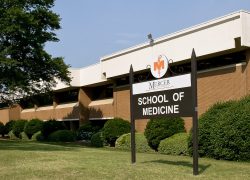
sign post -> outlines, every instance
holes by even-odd
[[[167,78],[162,78],[166,72],[168,68],[168,58],[164,55],[160,55],[157,60],[151,67],[151,72],[154,77],[159,79],[134,84],[133,69],[132,64],[130,67],[130,103],[131,135],[131,161],[133,165],[136,161],[135,138],[135,119],[148,119],[160,117],[193,117],[193,175],[198,175],[198,118],[197,95],[197,71],[196,54],[193,48],[191,59],[191,73]]]
[[[133,68],[131,64],[130,68],[130,72],[129,76],[130,82],[130,112],[131,128],[131,162],[133,165],[136,161],[136,157],[135,140],[135,126],[134,111],[134,107],[132,101],[133,103],[133,86],[132,88],[134,81],[133,72]]]
[[[191,72],[192,76],[191,80],[192,88],[192,96],[193,114],[193,175],[198,175],[198,115],[197,98],[197,70],[196,55],[194,50],[193,48],[191,59]]]

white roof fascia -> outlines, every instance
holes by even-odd
[[[250,13],[245,11],[241,11],[240,13],[241,19],[242,36],[241,41],[241,46],[245,46],[250,47]]]
[[[85,86],[94,84],[107,81],[106,77],[102,74],[101,64],[100,63],[96,63],[96,64],[91,65],[87,67],[81,68],[80,71],[80,82],[79,86]]]
[[[76,68],[69,68],[71,80],[70,82],[70,86],[66,85],[63,81],[62,83],[59,79],[56,79],[56,87],[53,88],[53,90],[57,90],[64,89],[70,87],[79,87],[80,85],[80,70]]]
[[[69,68],[70,73],[71,73],[70,77],[72,78],[70,84],[70,86],[68,86],[64,83],[57,79],[56,80],[56,87],[52,89],[54,90],[58,90],[63,89],[70,87],[78,87],[90,85],[98,83],[107,81],[106,77],[102,74],[101,65],[102,64],[98,63],[85,67],[81,68]]]
[[[194,47],[197,55],[200,56],[231,49],[235,48],[235,38],[242,37],[244,44],[248,44],[250,39],[247,30],[249,31],[249,13],[244,11],[238,11],[230,14],[183,30],[175,33],[158,38],[154,40],[154,45],[150,46],[148,42],[123,50],[101,58],[102,70],[106,75],[106,78],[114,77],[128,73],[131,64],[133,65],[134,71],[139,71],[145,69],[148,64],[149,64],[161,54],[165,54],[169,58],[176,62],[188,59],[190,59],[191,53]],[[242,27],[242,23],[244,23],[247,27]],[[245,16],[245,20],[240,19]],[[244,36],[241,34],[243,33],[247,34]]]

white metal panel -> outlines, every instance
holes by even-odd
[[[72,79],[70,83],[71,86],[79,86],[80,82],[80,70],[78,69],[70,69]]]
[[[242,29],[242,35],[241,44],[242,46],[246,46],[250,47],[250,13],[248,12],[241,12],[242,26],[241,25]]]
[[[86,67],[77,69],[73,68],[70,68],[69,70],[71,74],[70,77],[72,77],[70,84],[73,87],[79,87],[93,84],[103,82],[107,80],[103,75],[101,70],[101,66],[100,63]],[[56,90],[63,89],[69,87],[64,83],[60,81],[57,78],[57,84],[55,88],[53,89]]]
[[[80,85],[80,71],[81,70],[77,69],[70,68],[69,71],[70,71],[70,75],[71,79],[70,86],[77,87]],[[53,90],[58,90],[62,89],[70,87],[69,86],[65,84],[66,83],[59,81],[61,80],[56,79],[56,87],[53,88]]]
[[[99,63],[83,68],[80,69],[80,84],[78,85],[83,86],[84,86],[93,84],[103,82],[107,80],[103,75],[101,70],[101,66],[100,63]]]
[[[53,90],[58,90],[63,89],[68,87],[70,86],[68,86],[64,83],[57,79],[56,80],[56,87],[53,88]]]

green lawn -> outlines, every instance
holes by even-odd
[[[250,179],[250,163],[236,162],[220,161],[202,158],[199,167],[200,175],[194,177],[192,174],[192,158],[188,157],[162,155],[155,153],[137,153],[137,163],[133,165],[130,164],[130,152],[124,152],[111,150],[108,148],[102,148],[100,149],[85,147],[78,145],[60,145],[31,142],[0,140],[0,179],[47,179],[81,179],[85,180],[94,179],[148,179],[152,180],[159,179],[237,179]]]

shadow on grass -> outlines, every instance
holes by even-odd
[[[14,150],[33,151],[77,151],[78,148],[87,148],[87,145],[86,147],[75,143],[60,143],[42,142],[23,141],[5,140],[0,140],[0,150]]]
[[[187,161],[176,161],[160,160],[156,160],[152,161],[147,161],[143,163],[159,163],[171,165],[181,166],[193,168],[193,164]],[[199,172],[200,174],[204,172],[205,170],[211,166],[211,164],[205,165],[199,164]]]

